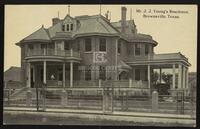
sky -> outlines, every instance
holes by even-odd
[[[156,54],[169,53],[175,53],[180,52],[188,58],[191,65],[189,69],[190,72],[196,72],[197,54],[197,5],[101,5],[101,14],[105,16],[108,9],[111,13],[111,22],[119,21],[121,18],[121,7],[124,6],[127,8],[127,20],[134,19],[135,23],[137,27],[138,33],[141,33],[151,35],[158,43],[154,50]],[[59,16],[62,19],[67,15],[68,11],[68,5],[5,5],[5,25],[4,60],[4,71],[12,66],[16,66],[20,67],[21,63],[21,57],[20,47],[16,46],[15,44],[35,31],[39,29],[43,24],[46,29],[52,25],[52,18]],[[75,16],[86,15],[95,15],[100,13],[100,5],[70,5],[70,14],[73,18]],[[146,9],[147,11],[152,10],[147,15],[164,15],[160,12],[172,10],[177,11],[186,11],[189,13],[177,13],[169,14],[174,16],[179,16],[179,18],[144,18],[143,15],[145,13],[139,13],[135,10],[140,10],[144,11]],[[168,14],[163,14],[167,16]],[[156,10],[156,13],[153,11]]]

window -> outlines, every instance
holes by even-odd
[[[99,51],[106,51],[106,39],[104,38],[100,38],[99,45]]]
[[[62,31],[65,31],[65,25],[62,25]]]
[[[120,55],[121,51],[121,42],[118,42],[118,52]]]
[[[64,48],[66,50],[70,50],[70,43],[67,41],[65,41]]]
[[[67,24],[67,31],[69,31],[69,24]]]
[[[57,42],[56,45],[56,50],[62,50],[62,42]]]
[[[92,50],[91,42],[91,38],[86,38],[85,41],[85,51],[87,52]]]
[[[149,70],[145,69],[145,81],[149,80],[148,79],[148,71]]]
[[[43,69],[44,68],[40,69],[40,81],[43,82]]]
[[[58,80],[61,81],[63,80],[63,77],[62,68],[58,68]]]
[[[50,45],[49,43],[49,48],[52,49],[54,49],[55,45],[56,44],[52,43]]]
[[[106,67],[104,66],[100,66],[99,69],[99,78],[103,80],[106,80]]]
[[[85,80],[91,80],[91,69],[89,69],[85,71]]]
[[[135,69],[135,80],[140,80],[140,69]]]
[[[72,23],[70,29],[71,27],[71,32],[73,29],[73,25]]]
[[[46,48],[46,44],[41,44],[41,49],[45,49]]]
[[[135,55],[140,55],[141,48],[141,44],[135,44]]]
[[[31,51],[33,49],[33,45],[31,44],[29,44],[28,47]]]
[[[77,44],[77,51],[80,51],[80,41],[78,39]]]
[[[147,45],[145,45],[145,55],[148,55],[149,53],[149,46]]]

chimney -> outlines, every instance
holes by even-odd
[[[125,33],[126,21],[126,14],[127,8],[126,7],[122,7],[121,10],[121,33]]]
[[[59,18],[53,18],[52,20],[52,24],[53,26],[61,21],[60,20]]]

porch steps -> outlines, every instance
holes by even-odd
[[[24,88],[19,89],[15,92],[13,94],[12,93],[10,97],[13,98],[17,96],[23,92],[27,90],[27,87],[22,87]]]
[[[26,95],[27,91],[28,90],[24,89],[23,90],[14,96],[10,96],[12,97],[9,99],[14,100],[25,100],[26,99]]]

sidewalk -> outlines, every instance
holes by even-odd
[[[145,123],[155,123],[163,125],[161,123],[169,125],[176,125],[176,124],[185,126],[190,125],[195,126],[196,124],[196,120],[193,119],[192,120],[190,115],[182,115],[154,113],[131,112],[122,112],[116,111],[111,114],[112,113],[103,114],[103,112],[102,111],[88,110],[84,110],[64,109],[55,109],[47,108],[45,112],[37,112],[36,108],[18,107],[4,107],[4,113],[8,113],[16,115],[21,115],[19,114],[28,115],[32,115],[50,117],[60,117],[68,119],[66,118],[72,117],[82,119],[98,120],[96,121],[103,120],[120,121],[130,122]]]

